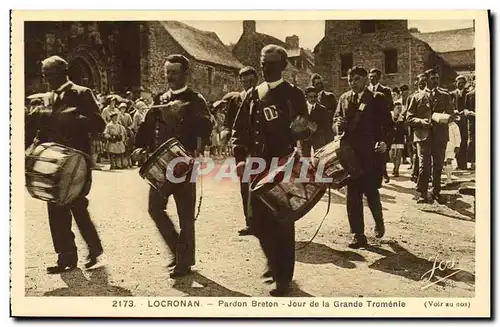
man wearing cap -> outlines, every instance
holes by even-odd
[[[261,67],[265,81],[252,90],[245,98],[236,116],[233,128],[233,151],[237,164],[237,171],[239,178],[243,177],[247,157],[257,157],[263,159],[268,166],[273,158],[283,158],[293,153],[297,141],[306,138],[310,134],[307,129],[308,121],[307,108],[303,92],[298,88],[283,80],[282,74],[287,64],[287,53],[285,49],[279,46],[270,44],[261,49]],[[260,243],[262,249],[267,259],[269,270],[262,276],[273,277],[277,287],[269,293],[273,296],[282,296],[288,293],[293,276],[295,260],[295,229],[294,222],[284,217],[275,217],[264,204],[258,198],[251,194],[252,227]]]
[[[380,239],[385,233],[385,228],[379,190],[382,182],[382,172],[380,168],[380,155],[389,150],[387,144],[390,137],[387,128],[387,121],[392,119],[383,95],[378,92],[374,93],[366,87],[367,81],[367,72],[362,66],[356,66],[348,70],[348,80],[351,90],[341,95],[334,120],[335,128],[342,134],[340,147],[347,146],[351,147],[358,159],[364,173],[361,177],[353,178],[347,185],[346,203],[349,223],[353,239],[348,246],[355,249],[367,247],[367,240],[364,231],[363,195],[366,196],[369,207],[375,222],[375,236]]]
[[[426,82],[426,87],[424,91],[417,93],[411,98],[408,110],[407,119],[408,124],[413,128],[413,139],[416,144],[419,163],[419,172],[417,182],[417,191],[419,195],[417,203],[433,202],[434,199],[440,202],[441,178],[445,157],[447,143],[449,139],[449,130],[448,123],[454,120],[452,102],[449,94],[438,87],[439,81],[439,74],[435,69],[430,69],[425,72]],[[430,176],[432,170],[432,184],[433,188],[431,197],[428,197],[428,185]],[[436,114],[445,114],[449,115],[447,120],[438,119]]]
[[[457,122],[460,131],[461,141],[459,151],[456,155],[458,169],[465,170],[467,169],[467,149],[469,136],[468,125],[468,117],[464,114],[464,109],[466,109],[466,103],[467,91],[465,87],[467,83],[465,76],[460,75],[455,78],[456,89],[451,92],[450,93],[455,108],[455,112],[460,118]]]
[[[311,76],[310,84],[316,89],[318,96],[318,103],[326,108],[328,115],[328,123],[327,121],[328,126],[332,126],[333,119],[337,105],[337,101],[334,93],[325,91],[324,88],[324,84],[323,77],[316,73]],[[326,132],[325,136],[327,144],[328,143],[334,140],[334,131],[329,128]]]
[[[91,167],[90,153],[91,149],[91,139],[90,135],[103,132],[105,125],[100,115],[98,105],[90,89],[75,84],[68,79],[68,63],[63,59],[57,56],[52,56],[42,61],[42,73],[51,90],[50,96],[51,112],[47,119],[42,119],[33,127],[38,131],[34,143],[55,142],[81,151],[88,155],[88,166]],[[47,203],[49,222],[54,248],[58,256],[57,265],[46,268],[49,274],[59,273],[76,268],[78,260],[77,249],[74,239],[74,235],[71,228],[73,216],[84,240],[87,244],[89,251],[85,267],[89,268],[95,265],[103,252],[101,242],[88,210],[89,201],[86,197],[90,190],[92,181],[90,168],[88,172],[89,179],[84,189],[78,198],[68,205],[61,206],[51,203]]]
[[[239,70],[239,80],[243,90],[240,92],[232,92],[226,95],[224,98],[227,102],[227,110],[226,119],[224,123],[225,131],[230,137],[232,132],[235,118],[241,105],[247,94],[251,93],[256,86],[258,81],[258,75],[256,70],[250,66],[246,66]],[[243,211],[244,212],[246,227],[238,231],[239,235],[244,236],[254,234],[251,224],[251,217],[249,209],[249,184],[240,180],[240,191],[242,199]]]
[[[181,55],[175,54],[167,57],[164,66],[165,76],[169,90],[161,95],[156,99],[167,107],[152,108],[147,112],[144,122],[140,124],[135,143],[138,148],[133,152],[140,152],[146,147],[152,152],[168,140],[173,137],[180,141],[191,156],[195,157],[201,149],[202,144],[201,140],[209,137],[212,130],[211,116],[208,110],[206,102],[202,95],[188,87],[187,83],[190,67],[189,59]],[[148,211],[175,259],[168,266],[174,269],[169,276],[175,278],[185,276],[191,272],[191,268],[195,263],[195,218],[196,184],[191,182],[189,175],[185,182],[178,184],[173,194],[163,194],[152,187],[149,192]],[[180,233],[177,232],[171,219],[165,211],[170,195],[173,195],[177,208],[180,225]]]

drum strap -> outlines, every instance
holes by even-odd
[[[328,215],[330,209],[331,201],[331,188],[329,185],[328,190],[328,201],[327,210],[323,218],[316,231],[312,237],[307,243],[300,247],[295,249],[297,251],[301,250],[308,246],[315,238],[319,232],[325,220]]]
[[[197,212],[195,216],[195,221],[196,221],[200,213],[201,209],[202,200],[203,196],[203,176],[201,176],[200,181],[200,196],[197,209]]]

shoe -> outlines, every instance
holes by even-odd
[[[241,236],[255,235],[254,231],[249,227],[246,227],[238,231],[238,234]]]
[[[437,193],[434,194],[433,193],[431,199],[434,200],[440,204],[444,203],[444,199],[442,198],[441,194]]]
[[[388,175],[384,176],[384,181],[385,183],[389,183],[390,181],[390,179]]]
[[[365,235],[357,236],[355,235],[352,242],[348,244],[348,247],[354,249],[364,248],[368,246],[367,240]]]
[[[290,284],[288,283],[277,283],[277,284],[276,288],[270,291],[269,294],[274,297],[282,297],[286,295],[290,290]]]
[[[393,176],[395,177],[399,177],[399,172],[393,172]]]
[[[427,203],[428,201],[425,196],[421,196],[423,195],[419,196],[417,200],[417,204]]]
[[[376,224],[375,229],[375,237],[378,238],[382,238],[384,236],[385,232],[385,226],[383,222],[383,221],[380,223]]]
[[[266,272],[262,274],[262,277],[265,278],[273,278],[273,274],[271,270],[267,270]]]
[[[183,277],[191,273],[192,271],[190,267],[189,267],[185,269],[174,269],[174,271],[169,274],[170,278],[178,278]]]
[[[174,268],[176,265],[176,261],[175,259],[171,261],[170,262],[167,266],[167,268]]]
[[[84,266],[87,269],[91,268],[98,264],[101,260],[100,259],[103,252],[101,251],[97,253],[90,253],[87,258],[87,261]]]
[[[70,271],[76,268],[77,266],[77,262],[74,262],[70,263],[63,263],[65,264],[59,263],[55,266],[47,267],[47,273],[50,274],[59,274],[63,272]]]

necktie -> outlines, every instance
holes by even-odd
[[[353,96],[353,103],[357,105],[358,103],[359,97],[357,93],[354,93]]]

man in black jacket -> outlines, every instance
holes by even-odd
[[[373,68],[370,70],[369,77],[370,85],[368,89],[374,93],[378,92],[383,94],[386,105],[389,112],[393,110],[394,105],[392,93],[392,90],[388,87],[381,84],[380,83],[382,73],[378,68]],[[382,154],[383,158],[384,158],[381,169],[386,183],[387,183],[391,180],[387,174],[386,163],[390,161],[389,152],[387,152]],[[392,144],[391,143],[391,139],[388,139],[387,142],[388,149],[390,149]]]
[[[363,67],[356,66],[348,71],[348,82],[352,89],[340,96],[334,120],[337,129],[341,135],[341,146],[351,146],[364,172],[361,177],[351,180],[347,186],[347,210],[350,227],[354,237],[348,247],[356,249],[367,246],[367,240],[364,231],[363,193],[366,197],[375,222],[375,236],[380,239],[385,232],[381,201],[379,191],[383,175],[380,169],[380,155],[387,151],[388,129],[389,121],[393,120],[381,93],[375,93],[366,88],[367,72]]]
[[[324,106],[318,102],[318,90],[313,86],[307,87],[305,92],[307,101],[309,120],[316,124],[316,129],[308,140],[304,141],[304,149],[302,149],[303,155],[309,156],[311,152],[311,147],[314,152],[329,142],[333,128],[332,127],[332,122],[331,111],[328,111],[325,106]]]
[[[282,158],[291,154],[298,140],[305,138],[304,132],[308,123],[306,102],[303,92],[298,88],[283,80],[282,73],[287,64],[287,53],[285,49],[276,45],[268,45],[261,50],[261,67],[263,72],[264,82],[257,86],[245,99],[235,119],[233,137],[233,150],[237,165],[238,176],[243,176],[247,156],[264,159],[268,168],[272,158]],[[273,296],[282,296],[288,293],[293,276],[295,259],[295,227],[293,221],[276,217],[268,209],[258,198],[251,194],[252,226],[268,261],[269,271],[264,274],[265,277],[273,277],[276,282],[276,288],[269,293]]]
[[[32,128],[36,129],[36,137],[33,143],[53,142],[67,146],[81,151],[88,155],[87,162],[89,169],[91,165],[90,155],[91,149],[91,139],[90,135],[103,132],[105,124],[100,114],[97,102],[90,89],[75,84],[68,79],[68,63],[63,59],[57,56],[53,56],[42,61],[42,72],[51,90],[49,102],[51,107],[45,108],[43,112],[35,112],[30,120]],[[86,186],[78,198],[68,205],[61,206],[48,202],[48,214],[51,233],[55,250],[58,255],[57,265],[46,268],[49,274],[59,273],[76,268],[78,259],[77,250],[71,228],[73,216],[84,240],[88,244],[89,253],[85,267],[89,268],[97,264],[99,258],[103,252],[101,242],[88,210],[89,201],[86,197],[90,191],[92,181],[91,176],[91,170],[88,169],[88,180]]]
[[[170,104],[169,108],[152,108],[148,112],[136,135],[136,152],[140,152],[144,148],[148,148],[152,152],[169,139],[173,137],[180,141],[187,151],[194,157],[201,149],[202,139],[207,138],[212,130],[212,124],[206,102],[202,95],[189,88],[186,83],[189,71],[189,60],[181,55],[172,55],[167,58],[164,66],[166,78],[169,90],[157,98],[157,104]],[[170,274],[171,278],[181,277],[190,273],[192,267],[195,263],[195,218],[196,184],[190,182],[190,177],[184,182],[179,184],[174,191],[173,196],[176,203],[180,224],[180,234],[176,231],[172,221],[165,211],[170,194],[164,194],[151,187],[149,193],[148,211],[158,228],[167,245],[176,258],[169,265],[173,270]]]
[[[225,123],[225,131],[230,137],[233,127],[235,118],[242,103],[247,94],[252,92],[253,88],[257,85],[258,79],[258,75],[255,69],[250,66],[242,68],[239,72],[239,77],[240,83],[243,89],[240,93],[236,92],[232,92],[224,97],[228,102],[227,107],[227,113]],[[245,216],[246,227],[238,231],[239,235],[245,236],[254,234],[251,224],[251,215],[248,207],[249,195],[249,184],[240,180],[240,191],[242,198],[244,215]]]

